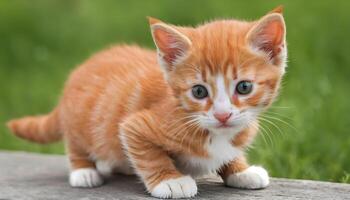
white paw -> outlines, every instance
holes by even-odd
[[[77,169],[71,172],[70,174],[69,181],[71,186],[74,187],[87,187],[92,188],[90,187],[95,187],[99,186],[103,184],[103,180],[101,176],[95,169],[91,168],[80,168],[82,169]]]
[[[233,187],[249,189],[258,189],[267,187],[269,183],[269,177],[267,172],[264,168],[256,166],[252,166],[247,169],[241,172],[235,174],[231,174],[226,180],[226,185]]]
[[[166,180],[161,182],[156,186],[155,186],[151,192],[151,195],[158,198],[189,198],[195,196],[197,193],[197,186],[195,180],[189,176],[185,176],[179,178]]]

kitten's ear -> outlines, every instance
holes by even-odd
[[[189,38],[171,26],[166,24],[160,20],[149,17],[149,21],[152,33],[152,36],[158,51],[158,55],[160,63],[160,65],[168,71],[173,70],[174,66],[180,62],[186,57],[191,46],[191,42]]]
[[[286,48],[286,43],[285,39],[286,35],[286,29],[284,19],[281,13],[282,11],[281,7],[278,7],[265,16],[260,19],[250,30],[247,35],[247,41],[249,46],[255,50],[261,52],[265,53],[269,58],[273,64],[281,66],[285,65],[287,51]]]

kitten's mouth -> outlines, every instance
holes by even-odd
[[[225,124],[221,124],[216,127],[220,129],[230,128],[235,127],[233,125]]]

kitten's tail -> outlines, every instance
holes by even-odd
[[[58,141],[62,138],[62,134],[59,127],[59,114],[57,109],[56,109],[47,115],[35,116],[30,116],[18,119],[11,120],[7,124],[8,128],[17,136],[27,140],[35,142],[44,144]]]

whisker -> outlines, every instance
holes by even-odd
[[[285,116],[279,113],[270,111],[266,111],[262,114],[264,115],[265,113],[269,114],[273,114],[278,116],[281,117],[291,120],[293,119],[287,116]]]
[[[190,153],[191,151],[191,145],[193,142],[192,143],[193,139],[194,138],[195,138],[197,134],[198,129],[200,128],[199,123],[198,121],[195,125],[195,131],[192,132],[192,138],[191,136],[188,142],[188,148]]]
[[[186,137],[190,134],[193,133],[194,136],[195,134],[195,132],[188,131],[188,129],[185,130],[187,130],[183,136],[180,141],[180,146],[182,146]],[[191,152],[190,146],[192,138],[188,140],[187,147],[188,151]],[[191,129],[194,125],[195,128],[198,127],[198,122],[194,121],[196,122],[193,122],[190,126]]]
[[[191,119],[191,120],[197,116],[195,115],[190,115],[177,119],[174,123],[173,121],[169,122],[172,124],[168,127],[168,129],[172,129],[174,126],[178,125],[178,123],[182,122],[187,119]],[[168,123],[167,125],[169,125]]]
[[[266,145],[267,144],[268,146],[268,143],[265,136],[266,132],[266,130],[262,127],[261,131],[263,131],[261,133],[263,134],[261,134],[263,139]],[[251,124],[253,127],[260,131],[260,129],[257,123],[258,122],[252,121],[255,122]]]
[[[280,128],[281,127],[279,127],[274,123],[269,120],[264,118],[261,116],[260,115],[259,120],[260,120],[264,121],[270,124],[276,128],[283,137],[284,133]]]
[[[291,107],[281,106],[273,106],[275,105],[272,106],[268,109],[291,109]]]
[[[299,131],[293,126],[287,122],[286,122],[283,120],[272,116],[266,115],[264,115],[264,117],[275,120],[280,121],[282,123],[283,123],[291,128],[297,132]]]
[[[192,123],[196,122],[197,119],[191,119],[191,120],[186,122],[175,129],[171,130],[170,133],[172,135],[174,134],[175,137],[179,136],[177,135],[181,133],[179,130],[184,131],[182,130],[187,130],[190,126]]]
[[[272,146],[274,146],[275,145],[271,135],[273,135],[273,132],[268,126],[264,127],[263,124],[260,124],[260,127],[265,130],[266,134],[270,141]]]

